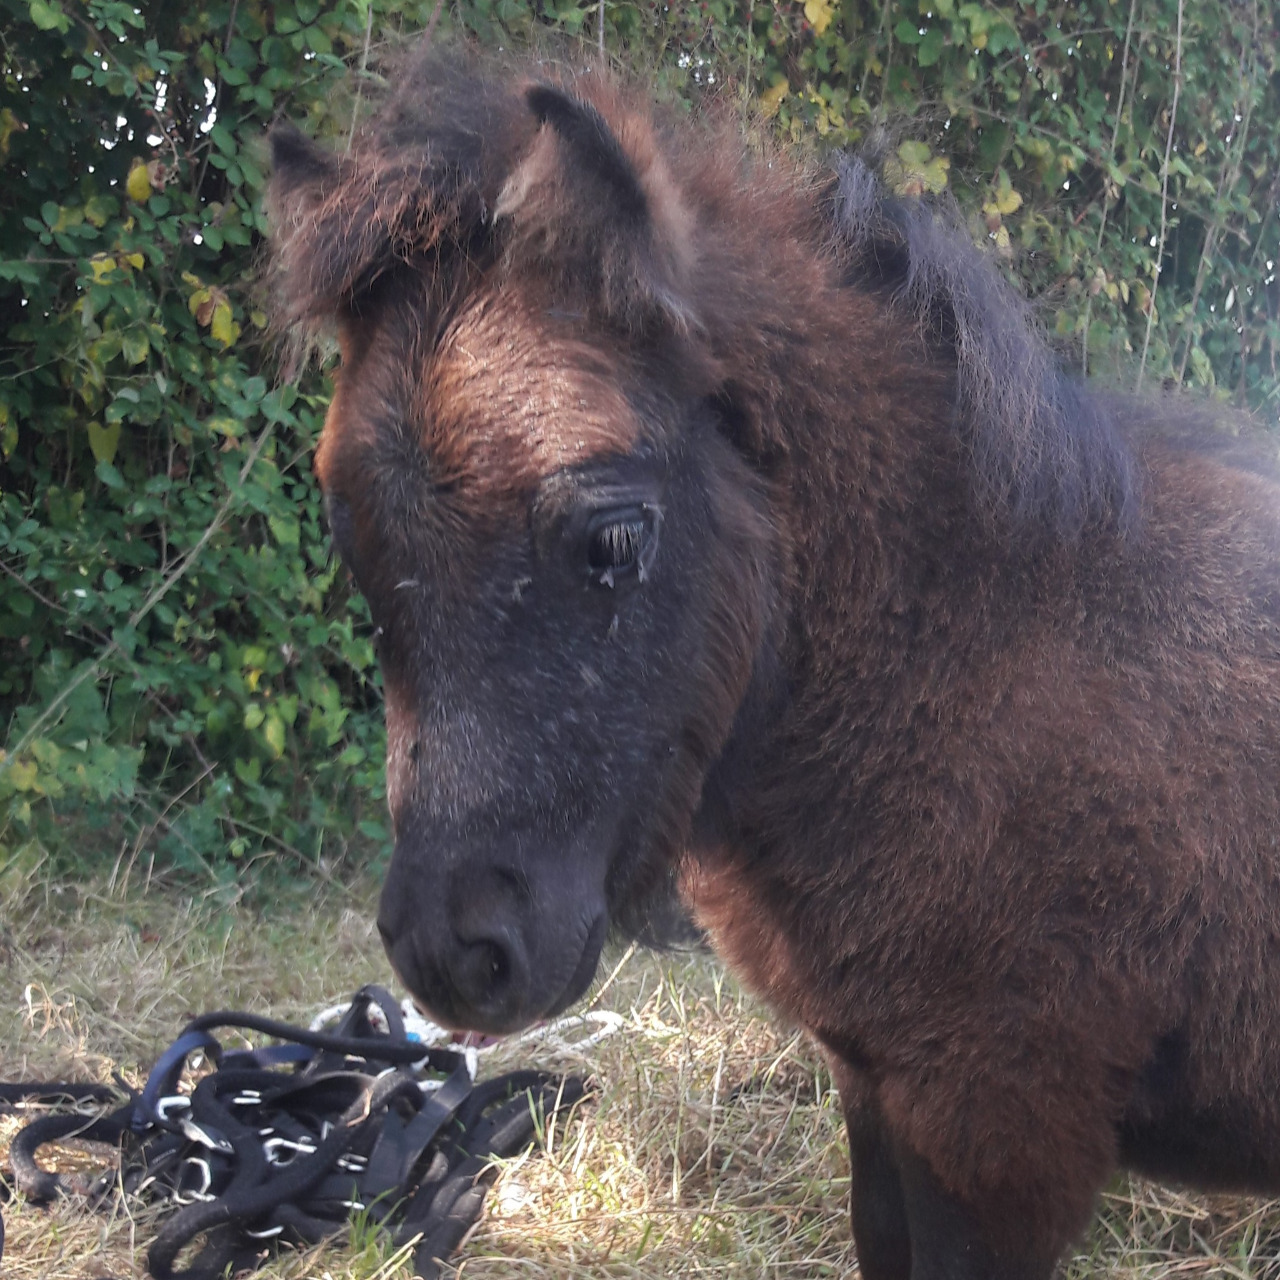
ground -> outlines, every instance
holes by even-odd
[[[829,1077],[805,1036],[777,1023],[707,956],[618,951],[607,959],[589,1005],[621,1013],[624,1029],[578,1056],[531,1040],[493,1053],[482,1072],[522,1065],[576,1070],[595,1079],[595,1099],[568,1127],[552,1132],[550,1150],[508,1166],[490,1194],[486,1219],[455,1261],[461,1278],[653,1280],[657,1277],[817,1277],[850,1275],[855,1264],[845,1209],[849,1183],[843,1127]],[[392,983],[373,925],[374,885],[319,883],[250,900],[220,891],[194,897],[160,885],[60,884],[30,876],[0,895],[0,1079],[109,1078],[114,1070],[135,1083],[191,1015],[216,1008],[241,1008],[302,1023],[366,982]],[[1280,1279],[1280,1202],[1193,1197],[1121,1179],[1105,1195],[1093,1229],[1064,1268],[1065,1279],[1159,1280],[1188,1276]],[[67,1202],[45,1211],[13,1199],[5,1205],[5,1280],[142,1278],[150,1211],[131,1203],[99,1215]],[[399,1280],[412,1274],[407,1261],[366,1230],[351,1242],[303,1254],[287,1252],[259,1274],[268,1280]],[[8,1167],[3,1155],[19,1122],[0,1116],[0,1177]]]

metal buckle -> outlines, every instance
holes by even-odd
[[[159,1099],[155,1105],[155,1113],[162,1123],[169,1123],[173,1121],[170,1112],[177,1110],[188,1110],[192,1104],[189,1096],[179,1094],[165,1096]]]
[[[267,1139],[263,1144],[264,1155],[269,1164],[279,1167],[289,1165],[298,1154],[312,1154],[317,1150],[317,1146],[308,1140],[295,1141],[278,1136]],[[281,1158],[280,1152],[289,1152],[287,1157]]]
[[[212,1171],[208,1161],[202,1157],[194,1156],[182,1160],[182,1169],[175,1184],[174,1199],[181,1204],[197,1201],[208,1202],[217,1198],[208,1192],[212,1182]],[[187,1168],[195,1168],[201,1171],[202,1179],[200,1188],[183,1189],[181,1184]]]
[[[228,1155],[234,1155],[234,1148],[226,1139],[211,1133],[191,1119],[188,1115],[184,1115],[179,1122],[180,1127],[184,1135],[190,1140],[198,1143],[209,1149]]]

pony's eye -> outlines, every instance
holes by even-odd
[[[623,578],[634,575],[639,581],[644,581],[655,549],[658,514],[656,508],[646,505],[597,512],[588,523],[586,554],[592,580],[610,588]]]

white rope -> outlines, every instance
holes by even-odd
[[[485,1037],[478,1043],[464,1035],[456,1045],[466,1055],[474,1077],[474,1061],[480,1055],[487,1054],[500,1045],[535,1044],[556,1052],[581,1053],[618,1031],[625,1023],[623,1016],[613,1011],[593,1010],[582,1013],[563,1016],[550,1023],[539,1024],[514,1037]],[[455,1044],[455,1034],[423,1017],[407,997],[400,1006],[407,1038],[429,1047]],[[345,1015],[351,1007],[350,1002],[326,1007],[312,1019],[309,1029],[315,1033]],[[376,1005],[370,1005],[368,1012],[371,1023],[380,1030],[387,1030],[385,1017]]]

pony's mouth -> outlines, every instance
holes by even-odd
[[[585,994],[593,980],[608,931],[608,913],[601,911],[586,933],[579,958],[568,980],[558,995],[541,1014],[508,1031],[490,1032],[468,1028],[418,994],[392,960],[392,969],[398,979],[409,991],[413,1006],[426,1021],[450,1034],[448,1042],[464,1048],[485,1048],[504,1040],[509,1036],[558,1016]]]
[[[549,1018],[558,1015],[584,995],[591,985],[608,930],[608,917],[606,912],[600,912],[587,934],[577,966],[561,994],[546,1012],[545,1017]]]

